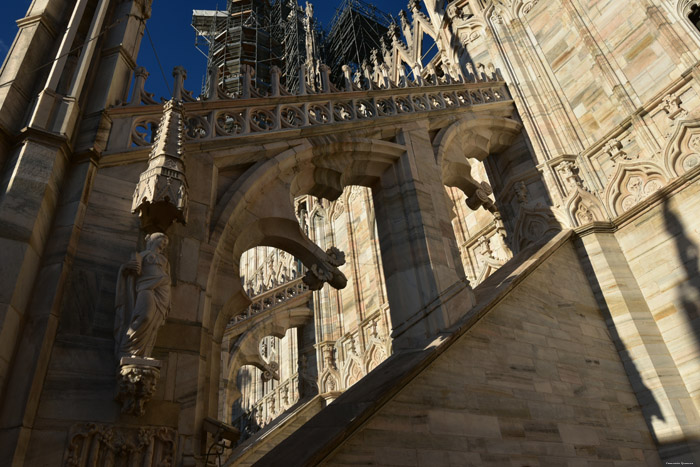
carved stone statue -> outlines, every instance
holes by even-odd
[[[158,330],[165,320],[170,308],[170,266],[165,253],[168,243],[168,237],[163,233],[157,232],[146,236],[146,250],[133,254],[131,260],[120,268],[117,283],[115,327],[115,349],[117,358],[126,357],[150,358]]]

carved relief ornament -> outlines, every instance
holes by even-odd
[[[614,176],[606,189],[604,196],[605,201],[609,209],[613,215],[619,215],[630,210],[633,207],[660,189],[667,183],[667,179],[660,168],[654,164],[647,162],[637,162],[619,166]]]
[[[162,467],[175,465],[174,459],[176,452],[177,431],[164,427],[150,427],[130,428],[90,423],[76,425],[72,427],[65,458],[65,465],[71,467],[137,465],[141,467]]]

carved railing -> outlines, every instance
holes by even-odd
[[[245,413],[234,420],[231,424],[238,428],[242,434],[240,442],[242,441],[266,426],[284,412],[295,404],[300,400],[299,381],[299,377],[298,373],[294,373],[291,377],[280,383],[280,385],[260,399]]]
[[[271,289],[253,297],[251,305],[247,308],[245,312],[235,316],[229,322],[229,327],[235,326],[256,316],[263,312],[270,311],[283,305],[295,298],[297,298],[304,294],[311,294],[309,287],[303,282],[303,278],[300,277],[281,286]]]
[[[186,114],[185,141],[204,141],[272,133],[324,125],[378,120],[433,111],[466,108],[497,102],[511,100],[505,84],[498,73],[475,78],[470,82],[435,78],[430,81],[422,80],[413,83],[405,80],[399,86],[387,80],[380,84],[366,79],[362,87],[348,80],[344,91],[329,85],[323,91],[315,93],[302,89],[295,95],[278,90],[266,96],[248,89],[240,99],[224,96],[192,98],[182,87],[182,72],[176,76],[176,94],[184,101]],[[113,153],[150,146],[162,112],[160,105],[126,105],[108,110],[113,123],[106,151]],[[144,86],[141,77],[138,85]]]

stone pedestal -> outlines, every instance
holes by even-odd
[[[117,376],[118,384],[118,393],[115,399],[122,404],[122,413],[140,416],[145,413],[145,405],[153,396],[160,373],[161,362],[159,360],[136,357],[123,357],[120,361],[120,368]]]

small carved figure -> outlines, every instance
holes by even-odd
[[[163,233],[156,232],[146,237],[146,250],[133,254],[131,260],[120,268],[117,282],[115,326],[114,331],[117,358],[129,356],[150,358],[158,330],[165,320],[170,308],[170,268],[168,260],[164,253],[168,244],[168,237]]]
[[[514,186],[514,190],[519,204],[524,205],[528,203],[528,192],[527,185],[522,181],[518,181]]]

